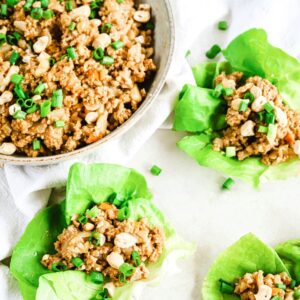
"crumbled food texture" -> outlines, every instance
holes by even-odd
[[[23,154],[33,157],[69,152],[101,139],[126,121],[138,108],[147,95],[146,88],[156,69],[153,59],[153,31],[145,23],[151,20],[151,7],[145,4],[136,6],[133,0],[125,0],[119,3],[115,0],[105,0],[96,8],[91,8],[91,1],[81,0],[73,2],[72,11],[67,11],[64,3],[57,0],[49,0],[48,10],[52,10],[54,15],[50,18],[33,19],[30,12],[24,12],[25,1],[21,1],[13,8],[9,8],[10,12],[7,19],[0,19],[1,32],[6,34],[19,33],[21,38],[15,43],[4,43],[0,48],[0,146],[4,143],[13,143],[16,148],[14,153]],[[13,106],[19,99],[14,92],[15,84],[10,82],[12,74],[18,74],[24,78],[19,85],[25,93],[25,97],[32,99],[38,109],[30,111],[21,104],[22,113],[20,120],[14,120],[12,113],[17,106]],[[54,91],[59,89],[63,91],[63,106],[51,107],[51,112],[44,117],[40,117],[40,104],[52,97]],[[102,56],[94,58],[94,49],[101,47],[106,63],[102,61]],[[47,87],[36,97],[33,92],[41,82]],[[40,149],[33,151],[32,142],[37,139],[42,143]],[[13,51],[20,55],[13,64],[9,63]],[[64,120],[63,128],[56,128],[55,122]],[[111,45],[115,42],[120,42],[121,47],[116,49]],[[70,47],[75,57],[71,59],[67,54]],[[74,29],[70,29],[71,22]]]
[[[223,97],[228,105],[226,117],[227,127],[222,133],[220,137],[215,138],[213,142],[213,150],[225,152],[227,147],[235,147],[237,160],[243,160],[249,157],[260,157],[262,162],[266,165],[274,165],[300,156],[300,113],[289,108],[284,102],[276,87],[269,81],[258,76],[251,77],[245,80],[243,78],[243,73],[239,72],[229,74],[223,73],[216,77],[215,81],[215,85],[222,84],[224,88],[233,88],[233,95]],[[241,104],[245,105],[241,110]]]
[[[299,285],[291,288],[289,286],[292,281],[288,274],[284,272],[275,275],[271,274],[264,275],[263,271],[260,270],[254,273],[246,273],[243,277],[239,279],[235,286],[234,293],[240,296],[241,300],[270,300],[272,297],[277,296],[284,300],[293,299],[292,295],[294,291],[299,289]]]
[[[145,217],[138,221],[129,220],[118,221],[118,208],[110,203],[103,203],[94,207],[99,209],[96,216],[91,217],[87,211],[84,216],[87,218],[83,225],[80,222],[80,216],[76,215],[72,218],[72,224],[67,227],[59,236],[54,245],[57,252],[55,255],[45,254],[41,261],[44,266],[51,270],[54,263],[63,263],[68,269],[75,270],[80,270],[89,273],[95,271],[102,272],[104,276],[108,277],[114,285],[119,286],[123,284],[119,279],[119,268],[123,263],[127,263],[135,267],[134,273],[126,280],[130,282],[140,280],[148,277],[149,271],[147,267],[147,263],[155,263],[161,255],[163,250],[165,237],[161,228],[152,226]],[[139,254],[142,263],[136,267],[132,255],[133,250]],[[78,267],[74,266],[72,259],[79,256],[83,263]]]

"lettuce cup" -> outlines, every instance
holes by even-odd
[[[274,249],[266,245],[252,234],[247,234],[221,254],[216,260],[209,271],[204,281],[202,292],[203,300],[231,299],[254,300],[290,300],[300,298],[300,288],[299,277],[296,273],[298,267],[297,263],[300,259],[299,250],[299,240],[291,241],[281,244]]]
[[[24,300],[38,299],[49,300],[62,299],[66,300],[127,299],[139,296],[142,286],[159,282],[163,275],[171,274],[177,271],[176,264],[177,260],[193,252],[193,245],[185,242],[178,236],[168,221],[152,202],[152,195],[143,176],[132,169],[114,165],[100,164],[87,165],[75,164],[70,169],[67,185],[66,200],[60,203],[41,210],[29,224],[13,252],[10,268],[12,274],[18,281]]]
[[[212,168],[225,174],[230,177],[236,177],[256,187],[262,183],[270,180],[283,179],[300,174],[300,63],[294,58],[268,43],[266,32],[261,29],[252,29],[235,38],[223,52],[226,62],[209,62],[195,66],[193,70],[197,86],[185,85],[179,97],[175,110],[174,129],[178,131],[186,131],[190,134],[177,143],[179,147],[203,166]]]

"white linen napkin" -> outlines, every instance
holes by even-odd
[[[284,49],[294,56],[299,57],[300,51],[300,39],[298,39],[298,28],[300,28],[299,7],[298,0],[188,0],[170,0],[172,5],[176,24],[176,52],[170,72],[164,88],[154,105],[132,129],[117,140],[109,142],[96,152],[78,159],[87,162],[101,161],[105,162],[124,163],[135,154],[142,145],[161,125],[168,116],[172,110],[174,101],[178,92],[184,83],[193,83],[191,71],[185,59],[185,54],[188,49],[192,49],[192,55],[188,59],[192,64],[206,59],[204,53],[212,44],[217,43],[225,47],[229,41],[244,30],[254,27],[261,27],[267,30],[272,43]],[[40,209],[46,205],[52,188],[65,184],[65,182],[69,167],[74,160],[55,165],[40,167],[27,167],[5,166],[4,171],[0,171],[0,260],[10,255],[14,245],[24,229],[29,219]],[[14,282],[9,276],[6,266],[0,264],[0,299],[7,299],[14,300],[19,298]],[[216,23],[222,19],[229,20],[230,26],[229,31],[223,32],[216,29]]]

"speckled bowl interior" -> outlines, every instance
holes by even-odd
[[[88,145],[71,152],[63,154],[32,158],[16,155],[10,156],[0,155],[0,162],[3,163],[19,165],[45,165],[55,163],[94,151],[101,151],[101,146],[112,139],[116,139],[129,130],[145,113],[155,101],[156,98],[162,88],[169,70],[174,51],[175,34],[174,21],[169,0],[145,0],[136,2],[141,3],[148,3],[151,5],[155,24],[155,62],[158,67],[158,71],[152,81],[146,98],[139,108],[126,122],[104,138],[90,145]]]

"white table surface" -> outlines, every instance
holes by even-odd
[[[293,238],[300,238],[299,226],[300,222],[300,178],[296,178],[285,181],[279,181],[266,184],[256,191],[244,183],[237,181],[231,191],[225,191],[219,190],[225,177],[215,171],[201,167],[197,163],[176,147],[176,143],[182,135],[168,130],[158,130],[127,165],[135,168],[146,176],[149,185],[154,195],[155,204],[160,208],[171,221],[179,233],[186,239],[197,243],[197,250],[194,256],[181,263],[183,272],[170,278],[166,278],[158,287],[145,289],[142,300],[164,299],[183,300],[200,299],[202,281],[211,264],[219,253],[243,235],[251,231],[267,243],[273,246],[282,241]],[[163,170],[160,176],[154,177],[148,170],[153,164],[157,164]]]

